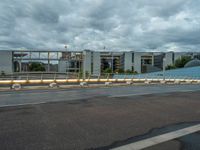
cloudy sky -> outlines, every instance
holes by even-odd
[[[80,50],[85,49],[102,50],[105,46],[107,50],[117,50],[154,51],[200,51],[200,0],[117,0],[0,0],[0,49],[64,49],[64,45],[67,44],[70,50]]]

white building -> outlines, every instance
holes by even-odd
[[[163,58],[165,58],[165,66],[174,64],[176,60],[183,56],[191,56],[192,58],[196,58],[200,59],[200,53],[194,52],[195,53],[187,52],[177,52],[179,53],[171,52],[165,52],[167,53],[159,52],[136,52],[132,51],[122,52],[106,52],[86,50],[77,52],[78,51],[47,51],[33,50],[17,51],[13,50],[9,51],[0,51],[0,72],[5,72],[3,73],[9,74],[15,72],[23,72],[30,71],[29,68],[30,63],[35,62],[41,62],[45,67],[47,72],[51,71],[56,72],[73,72],[78,73],[82,72],[85,76],[86,73],[94,76],[98,76],[99,74],[103,73],[105,69],[110,68],[112,73],[120,72],[120,70],[128,71],[135,71],[139,73],[152,72],[162,70],[163,66]]]
[[[11,74],[13,71],[13,64],[12,55],[12,51],[0,51],[0,74],[4,72],[6,74]]]

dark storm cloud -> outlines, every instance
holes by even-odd
[[[21,49],[26,48],[43,49],[63,49],[66,43],[70,49],[87,49],[102,50],[104,46],[109,50],[133,50],[140,51],[153,50],[168,51],[172,50],[177,51],[182,51],[199,50],[200,42],[200,15],[199,0],[175,0],[171,1],[165,0],[114,0],[42,0],[5,0],[0,2],[0,49]]]

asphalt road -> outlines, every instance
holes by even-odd
[[[172,86],[169,85],[165,86],[154,86],[122,87],[67,90],[37,91],[2,92],[0,94],[0,149],[7,150],[61,150],[108,149],[120,146],[163,133],[200,123],[200,94],[198,85],[182,85]],[[169,141],[173,142],[174,148],[180,146],[177,141]],[[28,103],[41,103],[36,105]],[[30,104],[21,106],[18,104]],[[6,105],[10,107],[2,107]]]
[[[141,85],[139,86],[131,86],[107,87],[91,88],[69,89],[64,89],[42,90],[38,90],[18,91],[14,91],[0,92],[0,107],[10,106],[23,105],[32,104],[36,104],[52,102],[66,101],[77,100],[85,99],[95,97],[101,96],[114,97],[135,96],[140,95],[144,95],[160,93],[181,92],[196,91],[200,91],[200,85]]]

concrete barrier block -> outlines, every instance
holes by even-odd
[[[18,90],[20,90],[22,88],[21,85],[22,84],[13,84],[11,87],[11,89]]]
[[[50,83],[49,86],[51,88],[55,88],[59,87],[57,83]]]
[[[188,84],[191,84],[192,82],[192,80],[186,80],[187,85]]]
[[[80,86],[88,86],[88,83],[86,82],[82,82],[81,81]]]
[[[126,84],[131,85],[134,83],[131,81],[127,81]]]
[[[152,81],[147,80],[143,83],[148,84],[152,83],[150,82]]]
[[[112,85],[112,82],[105,82],[106,87],[107,86]]]
[[[165,80],[161,80],[160,83],[162,84],[166,84],[166,81]]]
[[[180,81],[179,80],[175,80],[174,83],[175,84],[180,84]]]

